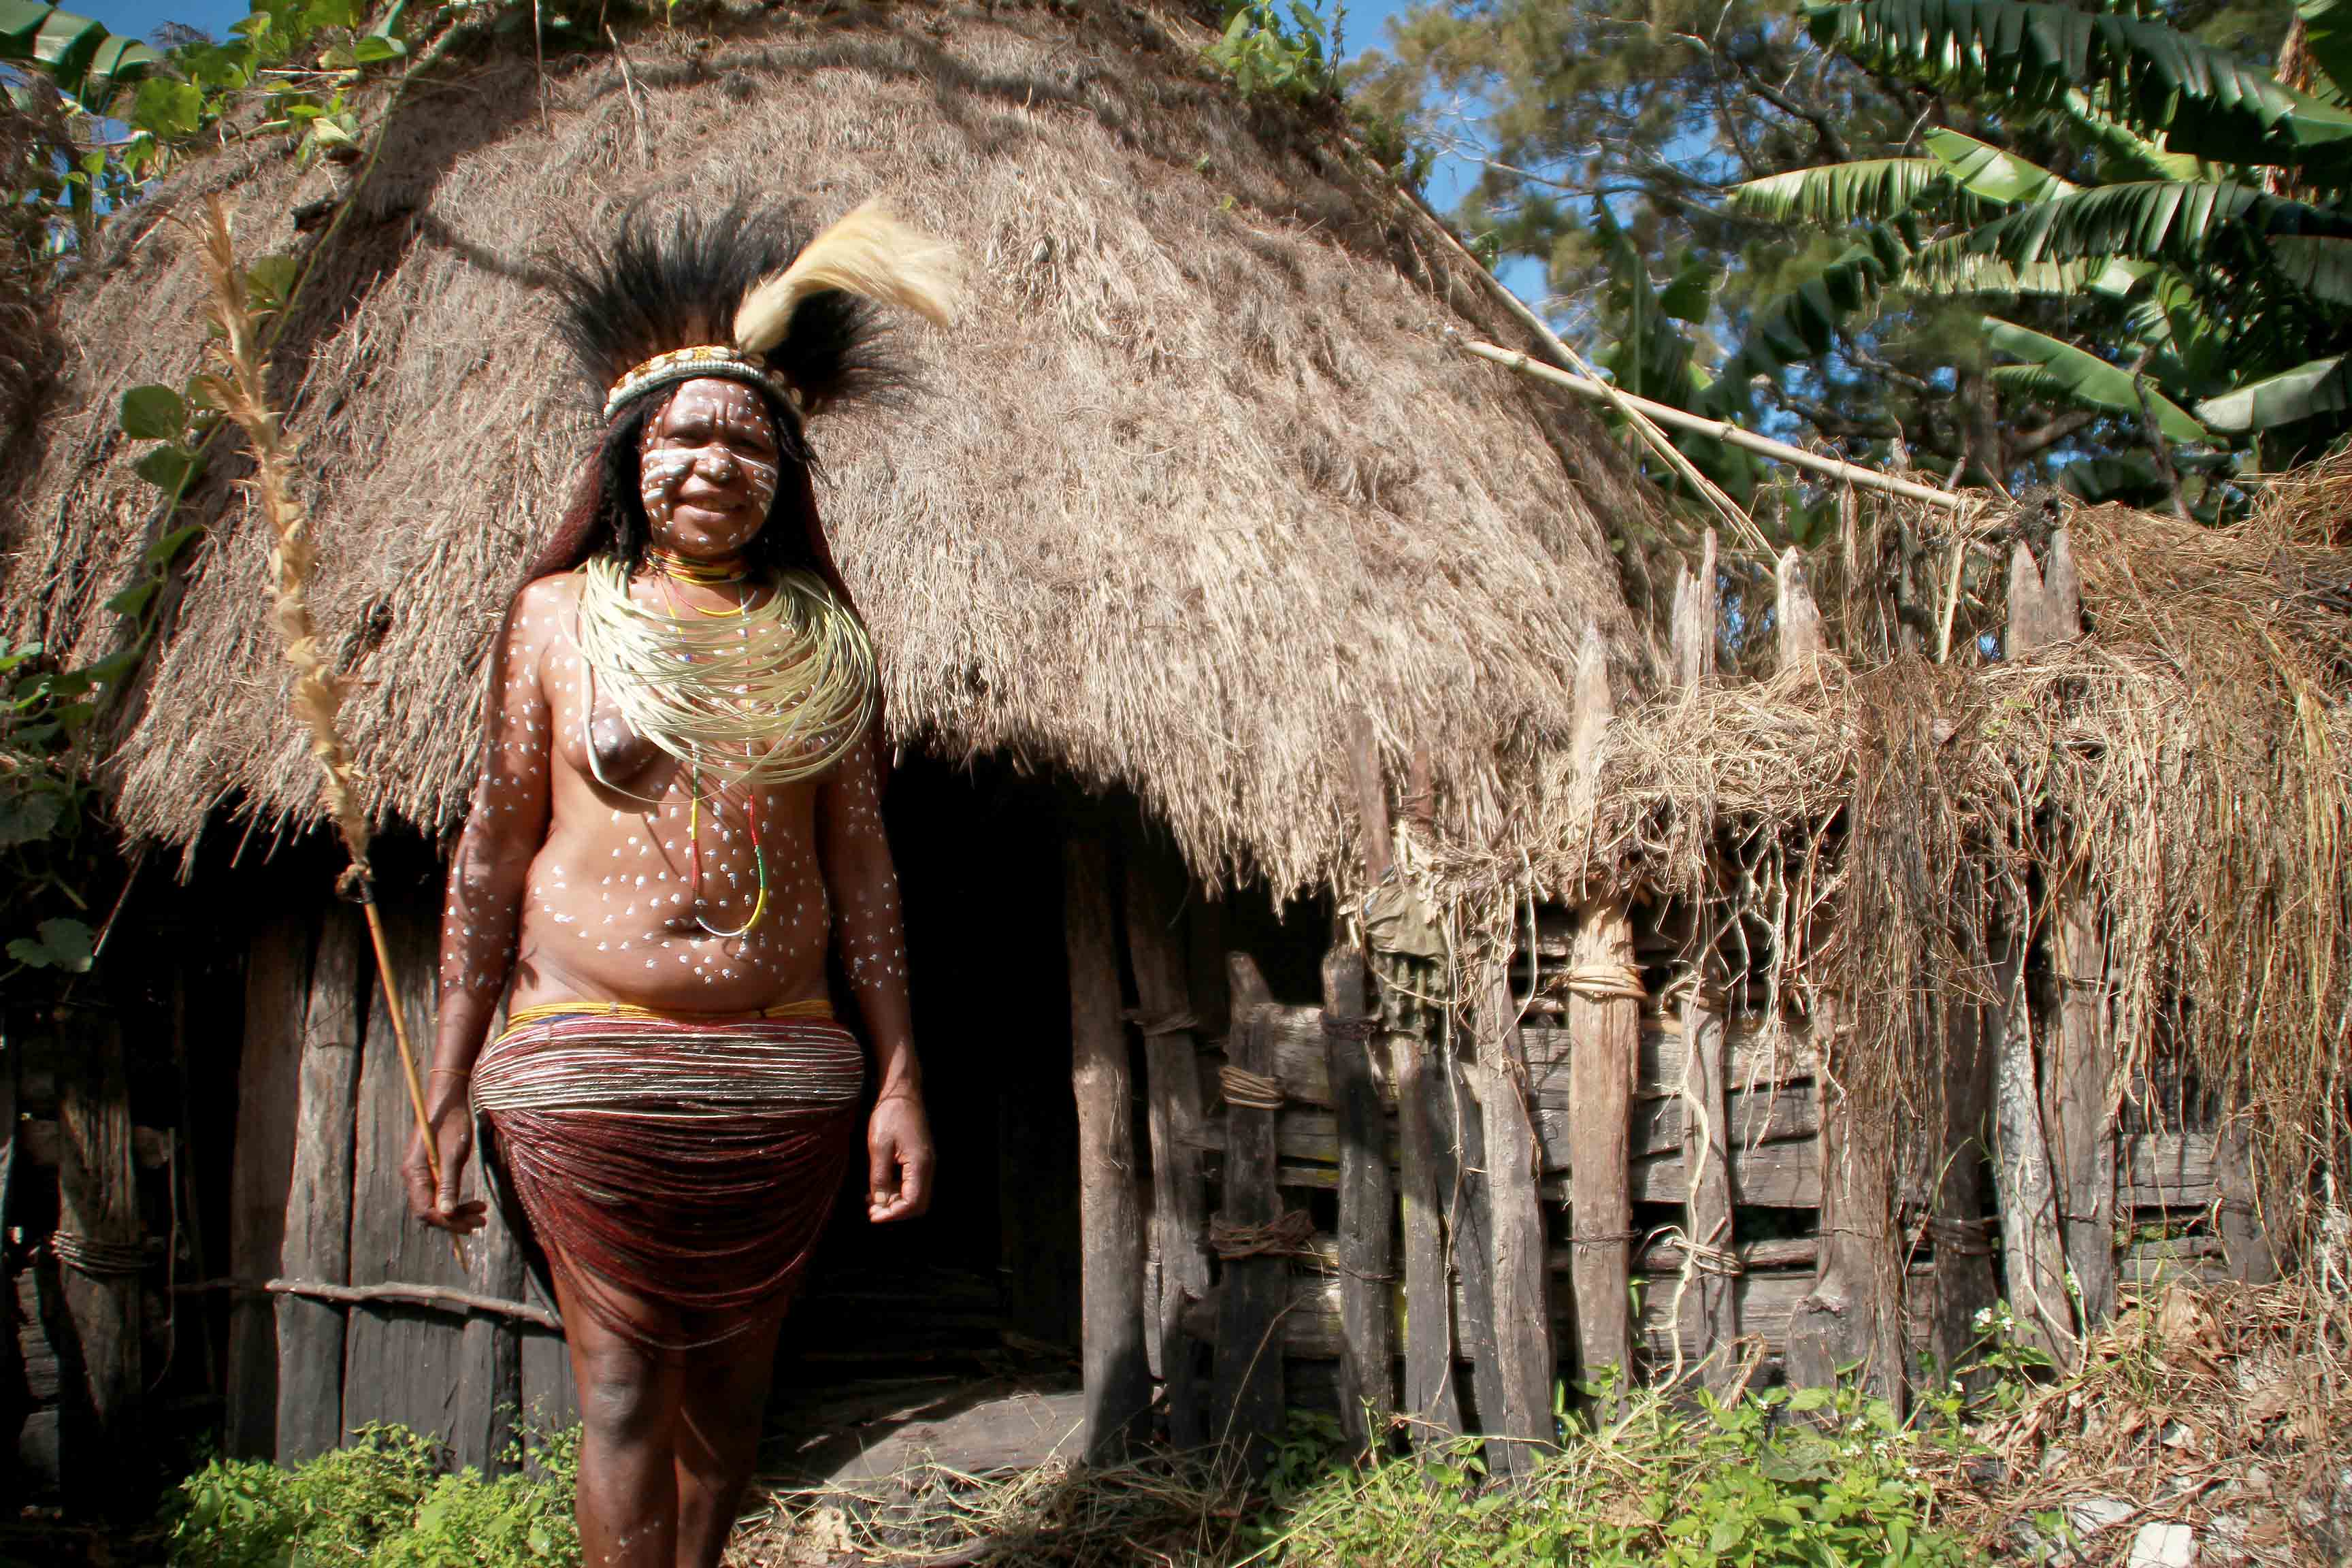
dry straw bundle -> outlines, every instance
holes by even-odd
[[[2120,1100],[2180,1072],[2232,1112],[2253,1108],[2274,1237],[2297,1236],[2322,1171],[2345,1169],[2352,923],[2344,842],[2352,799],[2346,641],[2352,615],[2352,458],[2278,485],[2246,523],[2220,531],[2113,507],[2064,514],[2081,575],[2085,637],[2021,656],[1940,663],[1915,652],[1857,669],[1833,658],[1757,681],[1703,685],[1621,714],[1606,733],[1592,789],[1562,760],[1536,783],[1537,807],[1509,835],[1438,847],[1429,879],[1459,929],[1509,928],[1493,911],[1538,897],[1572,904],[1601,891],[1678,906],[1659,928],[1695,957],[1706,941],[1762,987],[1766,1026],[1837,998],[1829,1068],[1871,1122],[1918,1129],[1936,1124],[1952,1025],[1985,1006],[2011,1006],[2061,895],[2095,910],[2105,973],[2081,976],[2105,997]],[[1997,560],[2038,526],[2024,513],[1977,519],[1975,549]]]

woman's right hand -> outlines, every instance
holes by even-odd
[[[422,1128],[412,1133],[409,1151],[401,1166],[414,1215],[427,1224],[462,1234],[478,1230],[486,1222],[487,1205],[481,1199],[459,1202],[462,1180],[472,1152],[471,1111],[463,1095],[439,1109],[433,1118],[433,1146],[430,1153]],[[439,1177],[436,1184],[431,1155],[437,1152]]]

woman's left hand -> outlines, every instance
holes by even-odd
[[[902,1093],[884,1097],[874,1108],[868,1128],[869,1177],[869,1218],[874,1224],[887,1223],[923,1215],[929,1201],[933,1152],[926,1118],[919,1098]]]

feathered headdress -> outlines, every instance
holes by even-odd
[[[804,416],[832,403],[888,391],[904,378],[879,348],[876,304],[910,310],[943,326],[952,321],[961,285],[961,268],[953,249],[894,220],[877,202],[868,201],[810,238],[784,215],[736,205],[707,218],[684,211],[663,221],[633,210],[604,252],[586,265],[556,268],[561,334],[599,391],[608,422],[646,395],[688,379],[715,375],[763,388]]]

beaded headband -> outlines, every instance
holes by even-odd
[[[652,392],[689,380],[710,377],[734,380],[778,395],[797,413],[805,412],[803,396],[782,374],[772,371],[751,355],[725,345],[698,345],[670,351],[636,364],[611,385],[603,408],[608,423],[629,403]]]

